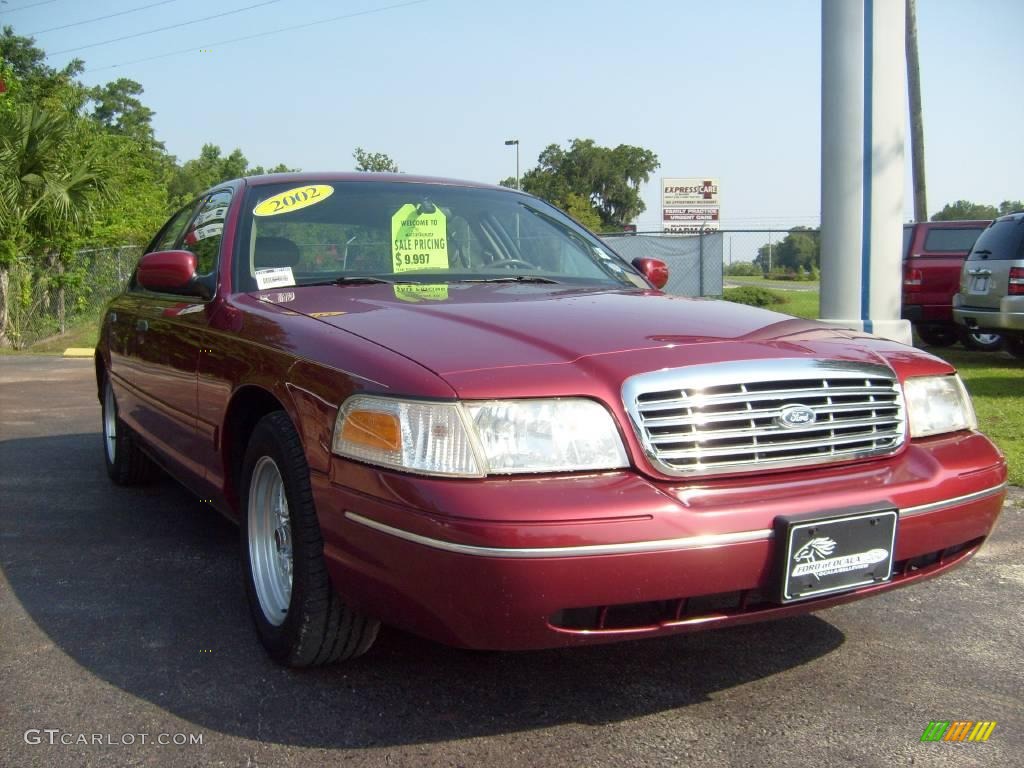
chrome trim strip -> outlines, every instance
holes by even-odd
[[[770,529],[723,534],[698,536],[675,539],[609,544],[559,547],[517,548],[503,548],[461,544],[427,537],[387,525],[347,510],[344,516],[353,521],[395,537],[441,550],[470,555],[501,558],[531,558],[592,556],[691,549],[772,539],[774,533]]]
[[[774,530],[768,529],[650,541],[559,547],[507,548],[470,545],[435,539],[384,524],[350,511],[345,511],[344,515],[347,519],[383,533],[408,541],[444,551],[467,555],[510,559],[593,556],[686,550],[774,539]],[[993,496],[1004,490],[1007,482],[994,487],[955,498],[899,510],[899,518],[928,513]]]
[[[1007,483],[1005,482],[999,485],[980,491],[954,498],[932,503],[910,507],[900,510],[900,518],[909,517],[937,511],[961,504],[979,500],[996,495],[1007,487]]]

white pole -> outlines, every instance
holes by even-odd
[[[903,195],[904,91],[905,81],[904,50],[905,6],[898,0],[822,0],[822,189],[821,316],[826,323],[873,332],[908,344],[911,340],[909,323],[900,319],[901,251]]]

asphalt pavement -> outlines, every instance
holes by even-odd
[[[266,658],[251,627],[242,587],[237,529],[167,478],[143,488],[119,489],[107,481],[101,456],[100,419],[91,360],[0,356],[0,767],[61,766],[570,766],[1024,766],[1024,646],[1020,595],[1024,586],[1024,491],[1014,488],[995,534],[975,559],[944,577],[815,615],[715,632],[589,648],[517,653],[487,653],[450,649],[386,628],[370,653],[350,664],[299,672],[280,669]],[[997,721],[986,743],[920,742],[923,729],[933,720]]]

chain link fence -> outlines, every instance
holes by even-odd
[[[768,276],[775,280],[800,282],[817,280],[820,260],[820,233],[817,229],[795,228],[788,230],[756,229],[731,229],[688,235],[669,234],[660,232],[616,233],[600,235],[607,243],[628,261],[641,257],[658,258],[669,266],[669,279],[665,292],[685,296],[721,296],[731,276]]]
[[[5,345],[18,349],[23,349],[51,337],[59,335],[74,327],[95,321],[105,304],[122,290],[142,253],[142,246],[127,245],[121,246],[78,250],[69,261],[48,257],[16,262],[0,278],[0,329]]]

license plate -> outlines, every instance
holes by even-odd
[[[892,561],[898,514],[895,509],[876,509],[868,511],[847,512],[829,516],[781,516],[775,520],[776,539],[781,545],[779,549],[779,601],[784,603],[852,590],[864,586],[888,581],[892,575]]]
[[[987,294],[989,287],[989,278],[986,276],[974,276],[971,280],[971,284],[968,292],[972,294]]]

